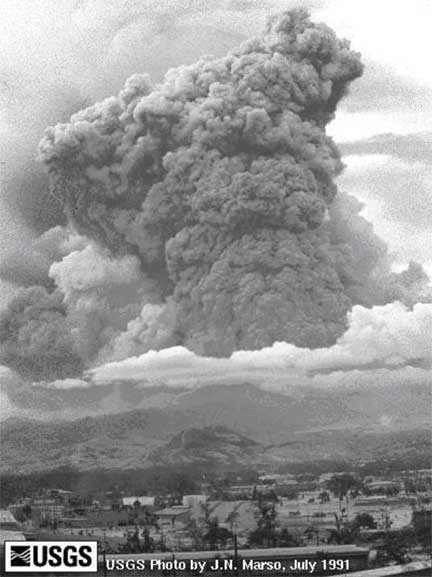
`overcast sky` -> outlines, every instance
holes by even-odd
[[[364,204],[363,214],[371,221],[394,255],[396,268],[401,269],[411,260],[417,260],[432,276],[432,69],[430,65],[432,8],[431,0],[321,0],[305,2],[270,0],[165,1],[145,0],[2,0],[0,7],[0,161],[1,188],[0,207],[0,260],[10,260],[17,251],[33,259],[36,240],[51,216],[36,221],[20,210],[22,196],[34,194],[36,204],[44,212],[46,205],[38,196],[46,198],[46,183],[40,170],[34,164],[36,147],[46,126],[65,119],[77,108],[118,91],[127,77],[135,72],[148,72],[158,80],[169,67],[194,61],[201,54],[221,55],[246,37],[261,31],[267,14],[300,4],[310,7],[314,19],[328,23],[338,34],[351,40],[352,48],[361,52],[366,66],[364,77],[355,82],[328,130],[342,147],[347,168],[339,180],[340,187],[357,196]],[[2,279],[0,283],[0,307],[13,294],[14,286]]]

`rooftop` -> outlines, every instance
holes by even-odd
[[[190,511],[189,507],[183,506],[171,506],[173,507],[169,507],[162,509],[158,510],[155,514],[159,516],[177,516],[182,514],[187,513]]]

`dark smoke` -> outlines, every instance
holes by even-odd
[[[40,286],[28,289],[12,302],[0,321],[0,362],[33,379],[61,378],[78,374],[83,367],[180,344],[198,353],[223,357],[238,349],[258,349],[280,340],[311,348],[333,344],[347,328],[347,313],[356,303],[367,307],[400,299],[409,306],[415,302],[414,293],[428,299],[424,270],[414,264],[401,276],[391,272],[387,248],[360,213],[362,206],[355,198],[338,193],[334,180],[343,168],[337,148],[324,130],[350,83],[363,72],[359,57],[325,25],[312,23],[303,10],[295,10],[271,21],[264,37],[248,41],[223,59],[202,59],[195,64],[168,71],[163,83],[153,87],[147,76],[133,75],[120,93],[74,115],[69,122],[48,129],[39,151],[49,172],[51,202],[61,208],[69,227],[57,227],[45,235],[66,235],[51,245],[37,240],[38,265],[25,284],[49,282],[48,291]],[[24,274],[9,262],[9,275]],[[75,241],[68,239],[73,229]]]
[[[2,345],[0,361],[26,377],[37,379],[56,377],[62,378],[74,375],[83,370],[83,364],[75,349],[66,317],[66,309],[62,302],[62,296],[60,292],[49,293],[41,287],[34,287],[27,289],[23,289],[11,302],[7,310],[0,314],[0,344]]]
[[[77,230],[119,254],[129,252],[139,254],[145,272],[159,279],[165,293],[173,292],[178,311],[176,332],[178,340],[196,351],[219,355],[240,348],[257,348],[281,339],[300,345],[319,346],[333,342],[344,330],[346,313],[351,306],[338,271],[337,258],[321,225],[337,190],[333,180],[342,167],[337,149],[324,131],[349,83],[363,72],[359,57],[325,25],[312,23],[303,10],[295,10],[271,21],[265,37],[249,41],[224,59],[203,61],[168,72],[164,83],[152,89],[147,77],[133,76],[117,98],[111,98],[72,117],[71,122],[48,130],[41,146],[41,155],[49,170],[53,195],[60,200]]]

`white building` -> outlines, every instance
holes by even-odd
[[[184,495],[182,500],[182,504],[183,506],[192,508],[197,506],[207,501],[207,496],[203,494],[193,494],[189,495]]]
[[[141,507],[153,507],[155,503],[155,496],[129,496],[122,498],[122,502],[123,506],[134,507],[137,501]]]
[[[20,541],[25,540],[25,536],[22,532],[20,525],[16,520],[10,511],[6,510],[0,510],[0,545],[3,545],[5,541]]]

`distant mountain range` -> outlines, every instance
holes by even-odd
[[[198,389],[161,389],[127,391],[133,407],[145,402],[149,407],[127,410],[128,404],[123,398],[123,413],[99,415],[100,405],[94,405],[96,415],[72,420],[41,421],[11,418],[1,424],[2,471],[20,471],[45,470],[65,465],[75,465],[78,469],[146,467],[158,462],[175,464],[211,460],[216,462],[245,464],[323,459],[341,459],[366,458],[372,454],[405,454],[414,445],[421,453],[430,449],[430,438],[426,432],[430,419],[430,387],[426,385],[395,385],[391,388],[378,386],[366,389],[347,387],[327,389],[296,389],[289,395],[263,390],[251,384],[206,386]]]

